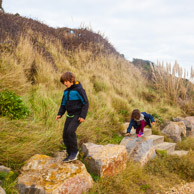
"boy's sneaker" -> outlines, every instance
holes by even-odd
[[[63,162],[68,162],[69,158],[69,154],[66,158],[64,158]]]
[[[79,154],[79,152],[75,153],[71,153],[68,159],[68,162],[72,161],[77,160],[77,158]]]
[[[144,133],[142,132],[139,134],[142,136],[144,136]]]

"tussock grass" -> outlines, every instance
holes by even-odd
[[[185,138],[180,142],[177,143],[176,148],[176,149],[183,150],[193,150],[194,152],[194,138],[192,137],[187,137]]]
[[[176,184],[184,183],[182,182],[187,181],[194,181],[194,175],[193,152],[190,152],[187,156],[181,157],[177,156],[163,155],[159,156],[152,160],[143,168],[138,164],[133,162],[129,162],[126,169],[121,173],[117,175],[110,177],[106,177],[101,179],[97,179],[94,186],[89,193],[116,193],[120,193],[124,194],[133,193],[133,194],[140,193],[163,193],[168,190]]]
[[[12,154],[2,149],[3,154],[8,155],[10,160],[14,161],[14,152],[16,158],[22,161],[34,153],[47,153],[51,153],[56,149],[62,149],[61,140],[62,142],[62,133],[65,116],[57,123],[55,119],[65,87],[59,81],[61,74],[65,71],[70,71],[74,72],[77,78],[82,84],[85,89],[89,99],[90,106],[86,122],[79,126],[77,133],[79,144],[90,141],[95,143],[104,144],[113,142],[117,143],[121,140],[119,136],[122,129],[122,125],[124,121],[129,121],[131,112],[134,108],[138,108],[151,114],[156,113],[162,118],[170,119],[171,117],[175,117],[182,114],[182,110],[177,106],[173,106],[167,103],[165,98],[152,87],[148,83],[141,75],[140,71],[127,61],[120,57],[113,55],[98,55],[94,57],[93,53],[89,50],[85,51],[79,49],[74,52],[66,51],[65,55],[61,41],[52,42],[54,41],[45,40],[37,32],[36,40],[52,54],[56,67],[40,52],[28,36],[20,36],[19,40],[14,52],[10,53],[3,53],[2,55],[0,72],[3,77],[1,77],[0,87],[12,90],[23,96],[22,98],[31,111],[31,115],[27,119],[19,122],[23,123],[22,128],[29,125],[32,129],[30,138],[26,132],[25,134],[26,142],[15,142],[13,148]],[[15,121],[8,122],[5,118],[1,118],[2,123],[7,123],[6,126],[2,124],[1,130],[6,131],[9,135],[9,129]],[[25,149],[20,152],[21,146],[30,147],[32,151]],[[16,132],[15,138],[20,140],[21,133],[17,134],[17,130],[11,132]],[[2,154],[1,163],[7,162],[7,159]],[[9,146],[9,142],[6,141],[4,146]],[[33,31],[29,31],[30,36]],[[154,98],[150,102],[149,98]]]
[[[179,66],[177,62],[175,62],[174,66],[170,66],[172,65],[167,63],[166,66],[160,63],[156,66],[151,65],[152,71],[152,78],[154,82],[155,86],[158,90],[162,91],[164,96],[168,99],[171,104],[180,104],[180,106],[187,114],[194,115],[193,108],[192,108],[194,96],[193,90],[194,92],[194,84],[193,84],[186,79],[186,74],[185,72],[183,76],[183,71],[181,67]],[[184,80],[183,78],[184,75]]]
[[[193,181],[194,179],[194,162],[193,158],[194,156],[194,152],[192,151],[190,151],[188,155],[180,157],[176,155],[169,155],[158,157],[150,161],[146,167],[146,169],[149,173],[163,177],[170,177],[174,175],[178,176],[177,179],[189,181]]]
[[[94,185],[93,189],[91,189],[89,193],[96,193],[105,194],[112,193],[114,194],[119,193],[126,194],[131,193],[135,194],[142,193],[162,193],[169,188],[174,184],[180,183],[181,181],[177,175],[175,174],[170,174],[169,172],[169,176],[163,177],[157,176],[148,172],[146,168],[142,168],[139,164],[131,162],[129,162],[126,169],[121,173],[117,175],[110,177],[106,177],[96,181],[95,185]]]
[[[1,131],[0,135],[1,141],[0,148],[1,154],[0,163],[2,163],[7,166],[9,166],[13,169],[17,170],[23,162],[33,155],[38,153],[45,154],[50,154],[55,151],[59,149],[60,145],[59,137],[53,130],[45,128],[44,126],[38,124],[34,125],[32,121],[29,120],[25,122],[12,120],[12,121],[4,118],[0,118]],[[59,127],[55,129],[59,134]]]

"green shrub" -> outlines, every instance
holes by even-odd
[[[4,90],[5,91],[0,92],[0,115],[2,116],[6,116],[12,119],[19,119],[24,118],[29,114],[29,110],[24,104],[21,98],[14,93],[13,92]]]
[[[165,150],[158,150],[156,149],[155,151],[158,156],[162,158],[167,156],[167,151]]]
[[[1,185],[4,189],[7,194],[11,193],[12,194],[18,194],[18,192],[16,188],[17,180],[18,173],[12,171],[8,172],[10,173],[0,172],[0,180],[2,181],[2,185]]]
[[[165,123],[163,122],[165,121],[161,118],[162,117],[157,114],[158,113],[153,113],[152,115],[155,119],[157,121],[161,124]]]

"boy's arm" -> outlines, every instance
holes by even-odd
[[[60,107],[57,115],[60,115],[62,118],[63,115],[66,111],[65,104],[66,106],[66,100],[64,96],[64,94],[61,102],[61,106]]]
[[[80,116],[81,118],[85,119],[88,111],[89,105],[88,99],[86,93],[84,89],[82,88],[79,92],[83,99],[83,103],[82,101],[83,104]]]
[[[66,110],[65,106],[63,105],[60,106],[57,116],[58,115],[60,115],[62,117]]]

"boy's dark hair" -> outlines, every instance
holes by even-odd
[[[139,119],[141,115],[141,113],[139,109],[135,109],[132,111],[131,118],[132,119]]]
[[[71,72],[66,72],[62,74],[60,80],[60,81],[63,85],[65,80],[66,81],[73,82],[75,85],[75,77],[73,73]]]

